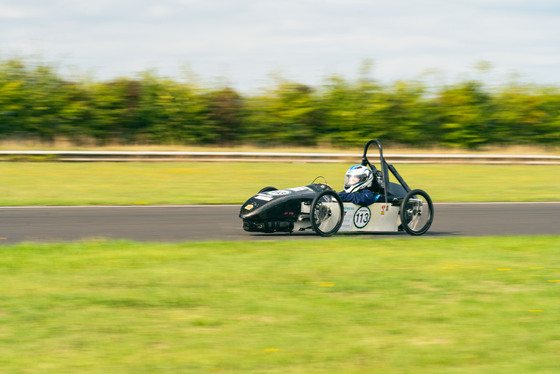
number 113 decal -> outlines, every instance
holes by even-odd
[[[353,219],[354,226],[359,229],[363,228],[369,223],[371,216],[371,212],[369,208],[367,207],[360,207],[355,213]]]

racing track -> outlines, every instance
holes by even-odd
[[[67,241],[98,238],[112,238],[151,241],[173,242],[191,240],[262,240],[294,238],[322,238],[310,232],[289,234],[256,234],[243,231],[238,216],[239,206],[148,206],[110,207],[0,207],[0,244],[15,243],[23,241]],[[560,202],[555,203],[449,203],[435,204],[435,219],[430,231],[421,237],[454,236],[523,235],[560,234]],[[378,238],[385,237],[413,238],[405,233],[390,233],[388,234],[359,234],[362,237]]]

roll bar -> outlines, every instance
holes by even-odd
[[[362,160],[362,165],[367,166],[375,172],[377,172],[376,167],[370,163],[367,157],[368,148],[372,144],[376,144],[379,149],[379,154],[383,184],[383,191],[386,203],[388,203],[388,187],[389,183],[388,172],[388,167],[383,156],[383,152],[381,143],[377,140],[370,140],[365,144]],[[390,204],[386,204],[387,207]]]
[[[383,151],[381,143],[377,140],[370,140],[365,145],[361,164],[364,166],[367,166],[375,172],[378,171],[376,167],[370,163],[367,157],[368,148],[369,148],[371,144],[375,144],[378,146],[381,169],[381,173],[383,185],[383,191],[386,203],[388,203],[389,172],[389,169],[397,180],[403,187],[407,192],[411,191],[410,187],[406,183],[400,175],[392,165],[388,165],[383,155]],[[388,209],[389,204],[386,204]]]

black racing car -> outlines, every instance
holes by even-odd
[[[371,168],[374,176],[371,188],[375,194],[380,195],[375,203],[367,207],[363,207],[349,203],[343,203],[337,193],[327,183],[314,183],[304,186],[279,190],[273,187],[265,187],[243,204],[239,216],[243,221],[243,229],[249,232],[261,232],[265,233],[303,231],[310,229],[323,236],[328,236],[338,232],[372,232],[405,231],[412,235],[422,235],[430,228],[434,214],[433,204],[428,194],[422,190],[411,190],[393,166],[388,164],[384,159],[381,143],[375,139],[365,144],[361,165]],[[367,157],[368,147],[375,143],[379,148],[380,170],[371,164]],[[389,171],[393,175],[398,183],[389,182]]]

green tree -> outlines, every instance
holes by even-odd
[[[231,88],[227,87],[225,88],[209,92],[205,96],[207,111],[208,111],[206,120],[209,131],[213,131],[216,136],[216,141],[220,143],[233,143],[239,140],[242,130],[243,123],[245,115],[245,103],[243,97],[239,95],[236,91]]]
[[[496,125],[491,138],[493,143],[510,144],[560,143],[560,93],[557,88],[535,87],[511,84],[500,89],[497,93],[495,110],[491,116]]]
[[[60,78],[53,67],[40,64],[32,68],[27,67],[21,60],[15,59],[0,63],[0,131],[2,136],[36,137],[44,141],[52,141],[59,136],[68,136],[75,139],[81,133],[80,129],[90,114],[87,93],[82,86],[71,82],[67,82]]]
[[[262,144],[279,144],[314,145],[317,140],[316,131],[319,126],[319,115],[313,89],[305,85],[288,82],[281,82],[274,89],[268,90],[265,94],[252,98],[248,103],[249,112],[244,140]]]
[[[141,126],[141,122],[139,112],[139,100],[142,88],[141,82],[123,78],[104,83],[94,83],[89,88],[92,99],[93,112],[88,133],[101,143],[116,141],[126,142],[133,140],[136,133]]]
[[[168,79],[159,78],[150,73],[146,73],[141,81],[142,87],[138,114],[142,122],[142,136],[152,142],[163,144],[208,144],[216,142],[218,137],[207,117],[208,112],[204,95],[204,91],[193,85],[186,83],[178,83]]]
[[[425,96],[425,88],[421,83],[412,81],[410,82],[399,81],[385,88],[384,92],[379,94],[380,98],[379,110],[377,114],[379,125],[383,126],[385,130],[381,137],[395,143],[406,144],[417,146],[424,146],[433,142],[433,136],[435,135],[433,118],[430,114],[428,102]]]
[[[493,110],[493,101],[488,93],[484,91],[482,83],[473,81],[467,81],[454,86],[446,87],[441,91],[435,99],[435,106],[432,108],[437,111],[438,115],[436,120],[439,122],[439,135],[438,139],[440,144],[453,147],[461,147],[476,148],[489,142],[489,134],[493,129],[492,123],[489,119]]]

